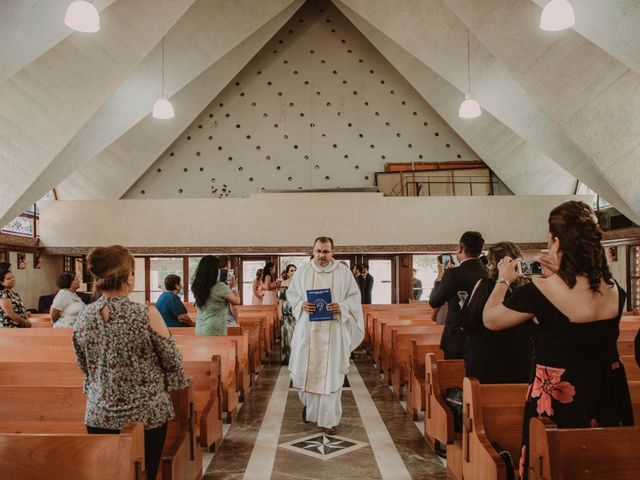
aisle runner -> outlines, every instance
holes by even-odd
[[[290,381],[290,378],[287,367],[282,367],[279,374],[260,428],[249,462],[245,471],[244,479],[251,480],[270,479],[275,458],[282,423],[286,405]]]
[[[348,377],[355,400],[379,469],[383,479],[404,480],[410,480],[411,477],[365,385],[354,363],[352,361]]]
[[[319,432],[278,445],[286,407],[290,380],[287,368],[283,367],[280,371],[271,397],[262,421],[252,453],[243,478],[249,480],[271,478],[278,448],[294,451],[330,462],[334,458],[362,448],[368,444],[338,435],[328,436]],[[348,376],[352,393],[382,479],[405,480],[411,477],[354,363],[351,362],[351,372]],[[318,478],[322,477],[322,471],[317,471]],[[331,467],[325,473],[330,474]]]

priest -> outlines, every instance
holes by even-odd
[[[318,237],[314,243],[312,260],[300,267],[288,289],[287,297],[297,321],[292,340],[289,369],[293,385],[298,391],[303,407],[303,421],[316,423],[329,434],[335,434],[342,414],[341,395],[345,376],[349,370],[350,353],[364,340],[364,322],[359,288],[349,268],[333,259],[334,247],[333,240],[328,237]],[[310,315],[316,311],[314,304],[308,302],[308,290],[329,289],[331,293],[331,301],[325,309],[332,313],[329,320],[310,321]]]

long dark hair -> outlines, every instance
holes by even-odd
[[[219,269],[219,262],[218,258],[212,255],[207,255],[202,258],[199,263],[192,282],[191,289],[194,295],[196,305],[200,307],[204,306],[210,294],[212,288],[217,281]]]
[[[274,264],[273,262],[267,262],[263,268],[262,279],[263,283],[268,275],[272,277],[272,271]]]
[[[602,231],[598,225],[596,217],[591,208],[583,202],[571,201],[562,204],[551,211],[549,218],[549,231],[552,236],[559,238],[560,248],[563,253],[557,274],[570,288],[576,286],[576,275],[584,275],[588,278],[590,289],[594,292],[600,292],[601,279],[610,286],[614,284],[606,259],[606,255],[601,243]]]

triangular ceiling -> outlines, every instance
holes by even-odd
[[[516,194],[573,194],[575,178],[580,178],[630,218],[640,220],[640,191],[633,186],[640,168],[640,52],[635,46],[640,35],[640,9],[634,0],[617,0],[616,3],[573,0],[578,19],[575,29],[557,33],[543,32],[537,28],[542,0],[337,0],[334,2],[367,39],[368,42],[326,1],[309,0],[292,22],[306,11],[323,9],[343,25],[349,39],[363,46],[363,61],[376,62],[416,107],[410,110],[448,122],[449,151],[456,146],[470,156],[474,150]],[[68,2],[30,0],[31,12],[17,1],[0,6],[1,26],[16,19],[26,27],[4,29],[0,35],[0,223],[5,223],[57,184],[61,198],[121,198],[129,189],[132,197],[144,188],[173,144],[176,156],[190,124],[197,129],[199,117],[218,94],[221,98],[235,93],[236,74],[239,80],[267,60],[268,55],[252,57],[264,46],[268,54],[274,35],[292,17],[304,0],[104,0],[95,2],[102,8],[102,30],[98,35],[71,34],[62,27],[59,12]],[[334,160],[333,144],[358,150],[361,140],[377,139],[364,145],[390,150],[385,161],[411,161],[406,151],[410,142],[416,155],[416,145],[435,138],[421,138],[401,145],[373,127],[363,131],[363,139],[350,137],[353,128],[330,125],[341,140],[331,142],[331,150],[324,152],[307,128],[307,140],[323,165],[312,160],[290,164],[301,172],[288,176],[308,182],[299,186],[325,186],[341,175],[350,183],[364,182],[364,171],[379,169],[379,156],[360,154],[365,159],[357,172]],[[150,119],[149,111],[158,89],[160,39],[166,34],[168,93],[172,95],[178,116],[171,123]],[[485,114],[475,121],[462,121],[455,116],[466,89],[466,31],[471,28],[473,85]],[[325,52],[326,66],[335,60],[339,74],[353,70],[344,60],[344,44],[321,44],[316,50]],[[340,84],[332,88],[333,74],[321,86],[334,97],[331,107],[335,114],[344,96],[344,107],[352,103]],[[298,93],[291,69],[281,71],[272,81]],[[367,70],[346,80],[363,90],[374,92]],[[296,25],[292,38],[306,35],[317,26],[311,21]],[[21,50],[21,40],[39,24],[39,39]],[[266,188],[291,187],[280,183],[281,176],[268,176]],[[255,135],[269,135],[265,142],[272,142],[272,126],[257,129]],[[49,26],[35,20],[44,14],[60,19]],[[242,151],[247,136],[225,142]],[[261,67],[278,73],[283,65],[265,64]],[[243,97],[237,97],[226,104],[241,108]],[[306,50],[299,45],[283,46],[292,53]],[[369,102],[386,102],[385,95],[376,94]],[[287,120],[302,135],[286,107]],[[186,176],[183,168],[170,189]],[[383,110],[395,116],[398,106]],[[166,164],[176,168],[184,160]],[[411,118],[405,122],[410,133]]]
[[[218,196],[243,196],[263,190],[280,189],[354,188],[373,186],[376,172],[383,171],[386,162],[408,162],[479,161],[478,157],[411,86],[330,2],[307,2],[208,106],[136,183],[125,198],[192,198]]]

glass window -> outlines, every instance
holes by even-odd
[[[437,265],[437,259],[438,255],[413,255],[413,267],[416,271],[415,278],[422,282],[422,291],[420,294],[419,290],[414,291],[414,300],[418,301],[421,300],[425,301],[429,299],[430,294],[438,274]]]
[[[134,257],[135,264],[134,279],[134,291],[128,296],[132,301],[144,304],[145,302],[145,257]]]
[[[2,233],[26,237],[34,237],[34,220],[33,216],[21,215],[5,226],[1,230]]]
[[[304,263],[309,260],[309,256],[304,255],[302,256],[291,256],[279,257],[279,263],[280,267],[279,272],[281,273],[285,271],[287,265],[292,264],[298,268]]]
[[[149,273],[150,277],[150,301],[155,302],[165,289],[164,284],[164,280],[167,275],[172,274],[178,275],[184,283],[183,274],[183,257],[158,257],[156,258],[150,258],[150,269]],[[184,301],[184,290],[180,298]]]
[[[597,210],[598,209],[606,208],[610,206],[610,203],[598,195],[598,194],[585,184],[579,181],[576,191],[576,195],[593,195],[593,199],[591,205],[592,208]]]
[[[369,268],[369,272],[372,276],[374,280],[372,292],[372,304],[392,304],[392,261],[383,259],[379,260],[371,259],[368,262]]]

